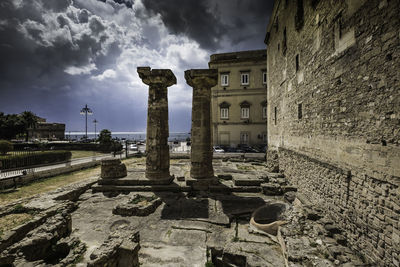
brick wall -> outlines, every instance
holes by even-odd
[[[267,159],[279,156],[279,160],[271,160],[272,168],[278,168],[311,200],[325,209],[344,229],[350,244],[372,262],[398,266],[399,250],[400,124],[400,51],[400,5],[398,0],[360,0],[322,1],[310,0],[282,1],[276,0],[267,33],[268,104],[268,141],[271,152],[267,153]]]

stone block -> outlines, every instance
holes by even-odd
[[[219,181],[216,176],[212,178],[206,179],[196,179],[190,178],[186,179],[186,185],[191,187],[194,190],[198,190],[202,191],[204,190],[208,190],[210,185],[217,185],[221,183]]]
[[[234,174],[233,179],[235,186],[260,186],[263,181],[263,180],[256,178],[258,177],[243,175],[235,175]]]
[[[113,159],[103,159],[101,163],[101,178],[106,179],[112,179],[125,177],[127,174],[127,170],[125,164],[121,163],[120,159],[116,159],[112,158]]]
[[[281,187],[277,184],[267,183],[263,183],[265,184],[261,184],[262,189],[264,194],[267,195],[275,196],[278,195],[282,195],[283,193]]]
[[[283,193],[290,192],[297,192],[297,187],[293,186],[285,185],[287,186],[281,186],[281,188],[283,192]]]
[[[118,205],[113,209],[112,213],[117,215],[126,216],[147,216],[155,211],[157,208],[162,202],[160,198],[154,195],[150,196],[146,196],[137,194],[134,198],[130,199],[127,203],[123,203]]]

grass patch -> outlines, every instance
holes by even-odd
[[[149,197],[141,195],[136,195],[133,199],[128,202],[130,204],[138,204],[142,202],[148,203],[158,198],[156,197],[158,196],[153,195]]]
[[[110,153],[103,153],[95,151],[71,151],[72,155],[71,159],[74,159],[88,157],[100,156],[103,155],[108,154]]]
[[[5,232],[25,223],[26,222],[32,219],[34,215],[30,213],[19,213],[17,214],[11,214],[1,217],[0,218],[0,240],[2,240],[2,237]]]
[[[238,164],[236,165],[238,170],[244,170],[248,171],[253,170],[255,169],[253,165],[248,165]]]
[[[32,197],[36,195],[41,193],[45,193],[59,188],[73,183],[84,181],[88,178],[94,176],[98,176],[100,173],[100,166],[70,173],[47,178],[23,186],[17,189],[19,190],[6,193],[0,194],[0,205],[2,205],[18,200]],[[131,159],[123,160],[123,163],[132,165],[138,160],[134,158]]]
[[[238,237],[236,237],[236,236],[232,238],[232,242],[239,242],[240,241]]]
[[[205,264],[205,267],[215,267],[215,266],[211,261],[207,261]]]
[[[169,239],[172,233],[171,229],[169,229],[166,234],[166,235]]]
[[[16,191],[8,193],[0,194],[0,204],[8,203],[17,200],[34,196],[41,193],[48,192],[69,184],[76,182],[83,181],[89,177],[100,174],[100,167],[93,168],[66,174],[43,179],[21,187]]]

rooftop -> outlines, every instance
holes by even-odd
[[[211,55],[209,64],[218,63],[239,62],[252,60],[261,61],[266,61],[267,56],[267,52],[265,48],[261,50],[256,50],[244,51],[234,52],[215,54]]]

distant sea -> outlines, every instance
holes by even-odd
[[[112,132],[112,137],[114,138],[130,140],[135,141],[141,140],[145,140],[146,138],[146,133],[144,132]],[[188,138],[190,138],[190,133],[178,132],[170,132],[169,141],[184,141]],[[68,140],[79,140],[85,136],[85,132],[78,132],[70,131],[72,132],[67,131],[66,133],[65,131],[65,138]],[[95,133],[93,132],[88,132],[88,138],[90,139],[94,139],[95,137]],[[99,133],[97,132],[96,134],[98,138]]]

